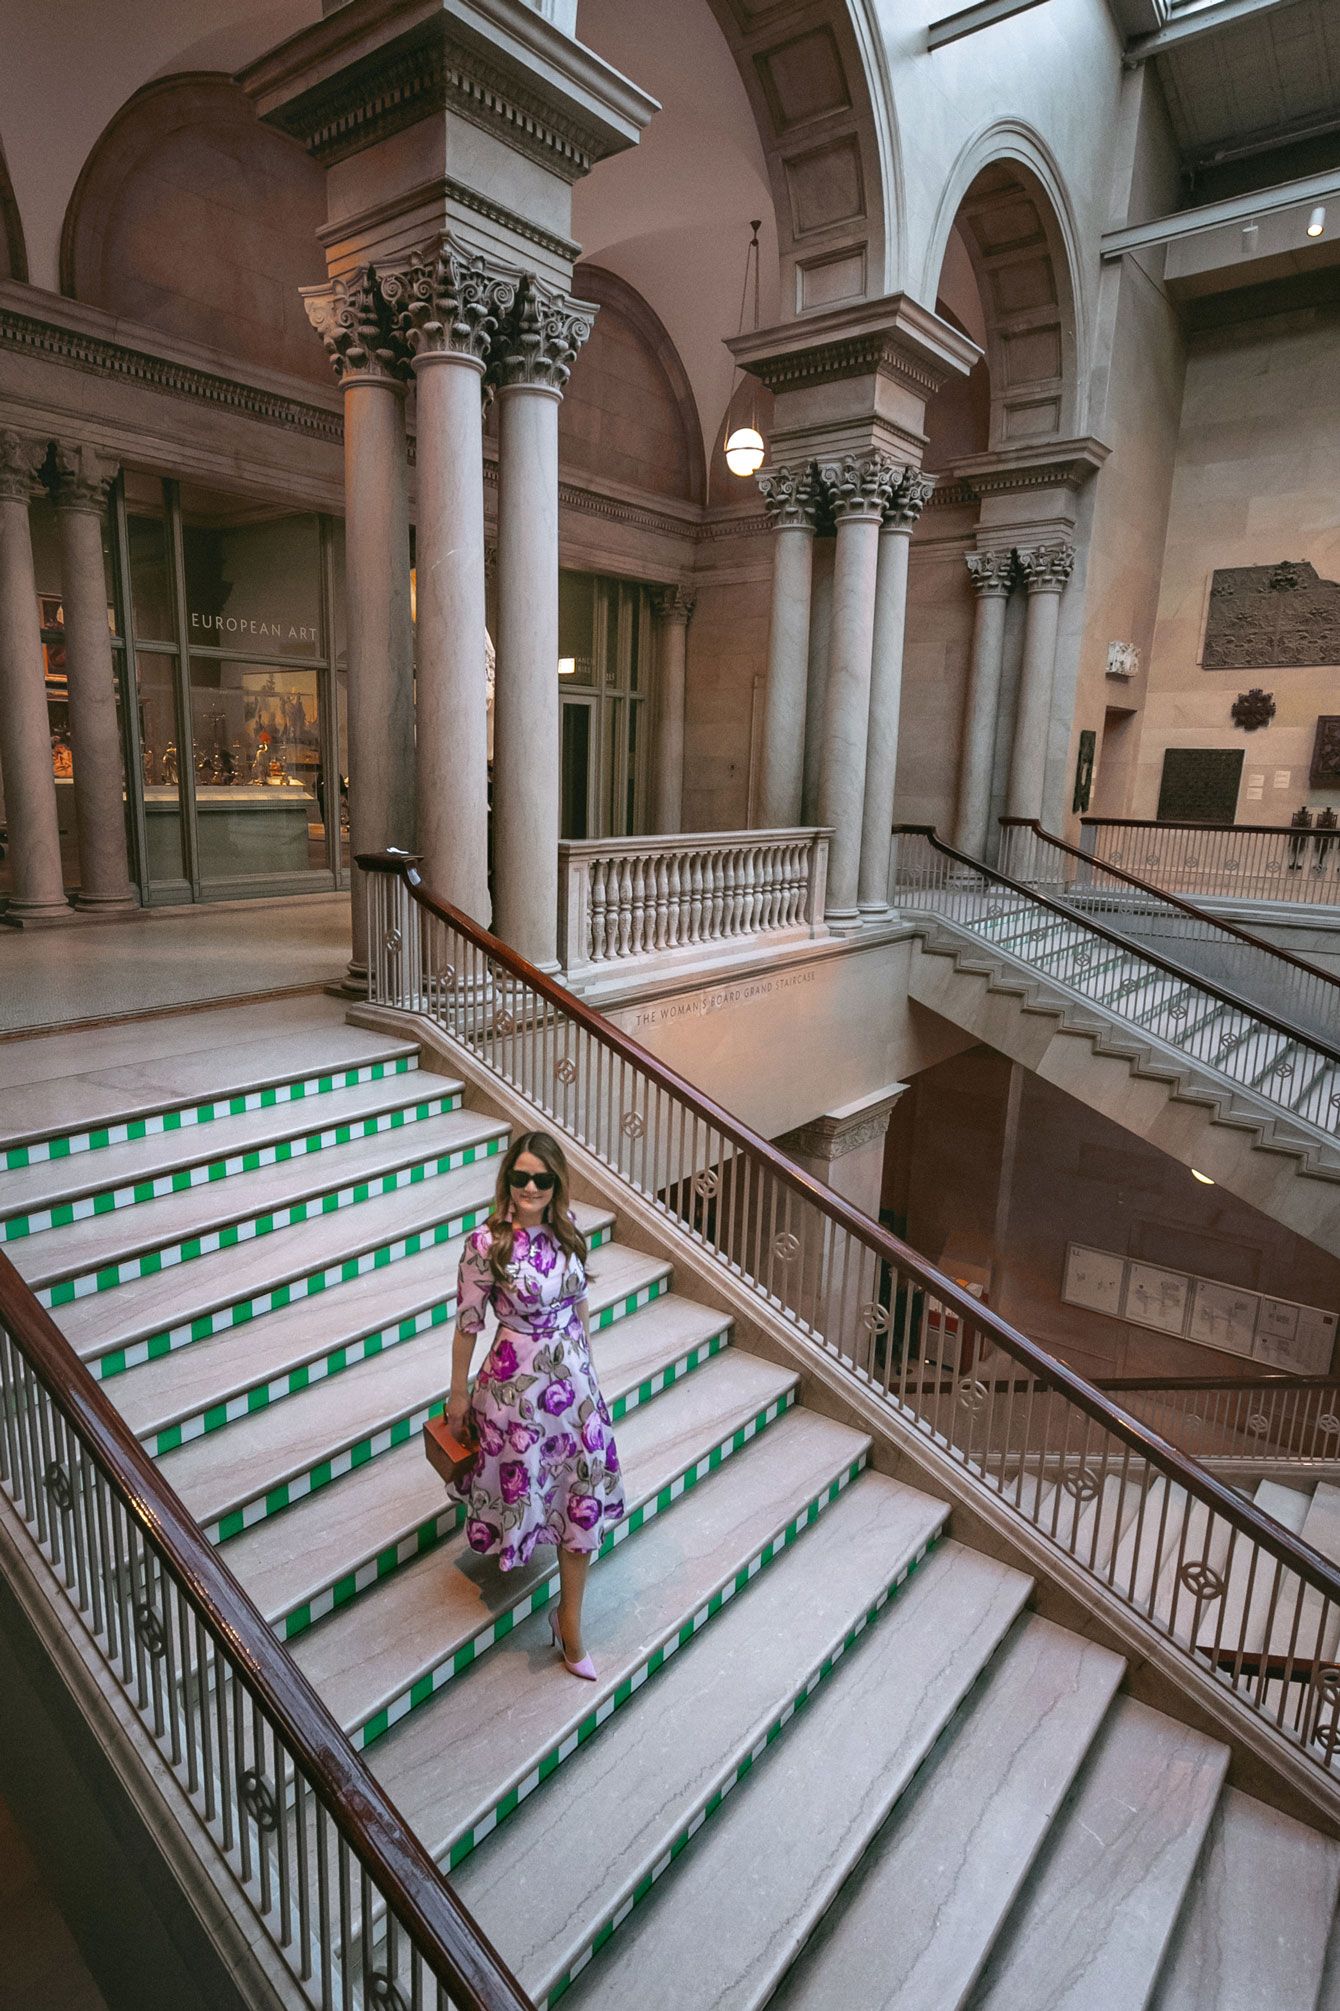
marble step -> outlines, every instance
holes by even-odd
[[[1259,1482],[1254,1490],[1253,1499],[1256,1505],[1296,1535],[1301,1535],[1311,1504],[1311,1494],[1268,1479]]]
[[[126,1290],[89,1297],[52,1309],[55,1322],[96,1377],[105,1379],[230,1329],[461,1236],[487,1218],[496,1179],[494,1164],[488,1159],[401,1192],[376,1197],[351,1210],[341,1210],[140,1280]]]
[[[459,1081],[420,1069],[326,1092],[315,1104],[307,1099],[275,1104],[83,1154],[49,1160],[16,1172],[0,1172],[0,1242],[69,1226],[74,1221],[138,1205],[187,1188],[214,1183],[281,1159],[290,1159],[461,1107],[464,1087]]]
[[[1144,2011],[1193,1876],[1225,1777],[1229,1749],[1125,1696],[1117,1698],[992,1950],[981,1979],[968,2001],[973,2011]]]
[[[1330,1929],[1340,1891],[1340,1844],[1233,1788],[1226,1788],[1219,1800],[1190,1895],[1185,1904],[1149,2011],[1314,2011],[1320,1989]]]
[[[765,2005],[884,1821],[1014,1624],[1031,1590],[1031,1580],[1011,1568],[945,1539],[812,1703],[571,1987],[572,2011],[606,2011],[636,2003],[641,2011],[752,2011]]]
[[[256,1409],[221,1431],[207,1433],[162,1456],[162,1469],[212,1540],[225,1540],[418,1433],[449,1387],[450,1359],[444,1337],[429,1330],[338,1375],[321,1379],[289,1401]],[[609,1216],[587,1228],[592,1239],[608,1231]],[[578,1217],[597,1213],[578,1204]]]
[[[294,1644],[294,1658],[358,1747],[365,1747],[468,1668],[522,1621],[546,1607],[559,1589],[557,1558],[551,1548],[538,1552],[530,1563],[504,1573],[468,1548],[463,1529],[439,1551],[406,1567],[355,1609],[334,1615]],[[795,1401],[798,1374],[732,1348],[660,1402],[634,1413],[618,1430],[627,1514],[606,1536],[602,1557],[639,1531],[787,1411]]]
[[[418,1068],[418,1043],[349,1025],[339,1019],[179,1053],[158,1053],[81,1073],[42,1078],[0,1090],[0,1156],[7,1171],[213,1121],[222,1116],[307,1098]]]
[[[508,1128],[503,1121],[463,1108],[311,1155],[238,1174],[223,1187],[190,1189],[108,1215],[91,1217],[55,1234],[26,1239],[11,1246],[10,1257],[43,1304],[52,1307],[104,1292],[292,1227],[440,1177],[505,1150]]]
[[[282,1638],[290,1639],[434,1546],[458,1527],[462,1516],[427,1463],[416,1435],[342,1478],[339,1486],[299,1501],[281,1518],[268,1517],[229,1542],[226,1562]],[[730,1337],[729,1317],[672,1294],[593,1336],[591,1354],[615,1424],[725,1349]],[[444,1350],[425,1364],[426,1381],[410,1414],[416,1416],[426,1391],[435,1410],[445,1398],[451,1370]]]
[[[733,1603],[711,1629],[684,1649],[659,1683],[643,1692],[459,1867],[453,1880],[459,1895],[537,2003],[560,1992],[754,1765],[874,1620],[893,1626],[896,1612],[884,1612],[944,1527],[949,1505],[873,1472],[848,1489],[804,1542],[769,1570],[746,1600]],[[600,1838],[599,1850],[575,1851],[567,1846],[573,1837]]]
[[[383,1274],[375,1272],[267,1316],[263,1320],[146,1363],[116,1385],[120,1413],[155,1454],[161,1454],[307,1388],[434,1327],[448,1325],[455,1317],[457,1275],[464,1237],[402,1261]],[[592,1324],[608,1324],[669,1292],[671,1267],[664,1261],[617,1244],[605,1247],[589,1288]]]
[[[632,1542],[624,1542],[592,1573],[584,1607],[584,1636],[599,1677],[590,1684],[568,1676],[551,1645],[547,1614],[539,1613],[512,1631],[489,1655],[487,1669],[469,1673],[371,1748],[368,1761],[419,1838],[445,1868],[454,1866],[717,1615],[812,1525],[860,1472],[869,1453],[869,1438],[815,1412],[795,1408],[768,1429],[742,1458],[730,1458]]]
[[[930,1759],[826,1914],[770,2004],[770,2011],[827,2011],[834,2005],[860,2006],[862,2011],[960,2011],[1107,1711],[1126,1667],[1121,1658],[1077,1634],[1026,1614]]]

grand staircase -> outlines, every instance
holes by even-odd
[[[585,1631],[601,1677],[589,1686],[566,1677],[547,1640],[553,1554],[505,1576],[473,1556],[418,1443],[425,1420],[444,1405],[460,1240],[488,1209],[507,1125],[405,1040],[346,1026],[328,1002],[143,1023],[141,1048],[92,1066],[84,1044],[44,1042],[34,1079],[0,1090],[2,1244],[537,2003],[587,2008],[974,2011],[1340,2011],[1340,1844],[1227,1784],[1228,1747],[1129,1695],[1119,1655],[1038,1615],[1030,1577],[954,1537],[949,1503],[872,1468],[869,1437],[804,1402],[797,1372],[738,1346],[729,1315],[678,1291],[672,1261],[593,1202],[578,1211],[592,1245],[593,1354],[617,1427],[630,1513],[591,1576]],[[1058,1493],[1054,1514],[1098,1513]]]

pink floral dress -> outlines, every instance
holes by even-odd
[[[472,1401],[480,1436],[479,1454],[452,1490],[467,1506],[466,1541],[475,1552],[497,1555],[502,1571],[526,1564],[538,1544],[589,1552],[599,1550],[606,1526],[623,1518],[626,1505],[610,1416],[597,1384],[578,1307],[586,1295],[586,1272],[578,1259],[565,1254],[548,1226],[531,1230],[516,1229],[507,1286],[498,1285],[490,1265],[491,1234],[487,1225],[468,1236],[459,1268],[457,1326],[464,1333],[479,1334],[491,1304],[500,1322],[494,1343],[477,1376]]]

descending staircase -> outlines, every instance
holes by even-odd
[[[954,1538],[948,1503],[871,1468],[868,1436],[801,1403],[797,1372],[739,1348],[729,1315],[680,1293],[668,1258],[624,1240],[614,1211],[585,1203],[578,1213],[592,1244],[593,1357],[617,1426],[630,1513],[591,1576],[586,1629],[600,1682],[573,1682],[554,1659],[543,1612],[557,1588],[551,1552],[505,1577],[472,1554],[417,1441],[450,1381],[448,1337],[461,1239],[488,1208],[507,1129],[406,1041],[334,1024],[328,1012],[278,1038],[259,1009],[220,1046],[199,1014],[200,1049],[161,1066],[70,1073],[0,1096],[0,1231],[7,1252],[132,1427],[536,2001],[596,2006],[897,2010],[1340,2011],[1340,1845],[1227,1785],[1228,1748],[1124,1694],[1122,1658],[1036,1614],[1030,1577]],[[1322,1489],[1293,1527],[1340,1528]],[[1058,1493],[1054,1515],[1097,1513]]]

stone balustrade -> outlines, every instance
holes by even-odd
[[[568,979],[610,972],[612,967],[680,954],[687,963],[718,944],[724,948],[760,938],[804,938],[828,933],[823,921],[829,836],[827,829],[800,828],[777,831],[664,835],[621,839],[566,841],[560,844],[559,953]]]

